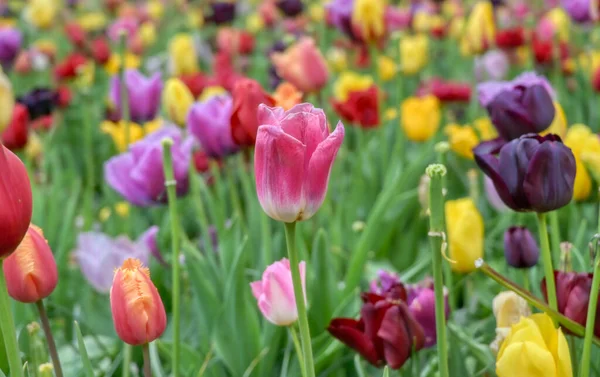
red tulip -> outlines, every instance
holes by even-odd
[[[31,224],[19,247],[11,255],[4,260],[3,267],[3,271],[6,277],[6,281],[8,293],[14,300],[25,303],[34,303],[48,297],[54,290],[58,282],[58,275],[56,263],[54,257],[41,229]]]
[[[0,258],[8,256],[19,246],[29,227],[32,215],[32,195],[30,181],[25,167],[19,158],[0,143],[0,209],[0,235]]]
[[[336,100],[332,100],[332,105],[334,109],[340,116],[344,120],[360,126],[364,128],[372,128],[376,127],[380,124],[379,113],[378,88],[374,85],[367,90],[351,92],[345,102],[340,102]]]
[[[497,47],[509,49],[519,47],[526,43],[525,35],[525,31],[521,26],[513,28],[498,30],[496,34],[496,43]]]
[[[443,79],[435,77],[429,80],[421,85],[421,86],[417,91],[417,96],[423,96],[429,94],[433,95],[443,102],[467,102],[470,100],[471,92],[471,88],[469,84],[455,81],[444,81]]]
[[[84,46],[86,39],[86,34],[82,27],[78,24],[73,22],[68,24],[64,27],[65,33],[68,38],[74,46],[80,48]]]
[[[208,86],[210,86],[210,79],[201,73],[197,73],[193,74],[183,75],[178,77],[188,88],[194,97],[195,98],[201,95],[202,91]]]
[[[244,77],[236,71],[233,65],[232,57],[226,51],[221,51],[216,54],[214,59],[213,68],[215,75],[215,80],[218,85],[224,88],[229,91],[232,91],[235,86],[236,82]]]
[[[100,37],[96,39],[91,42],[91,51],[93,58],[96,62],[100,64],[104,64],[110,59],[111,53],[110,47],[108,43],[105,38]]]
[[[11,150],[17,150],[26,146],[28,139],[28,130],[29,116],[27,107],[19,103],[17,103],[14,108],[13,112],[12,121],[0,136],[0,138],[5,147]]]
[[[62,85],[57,88],[57,105],[61,108],[63,108],[68,107],[71,102],[72,98],[72,94],[68,86],[64,85]]]
[[[532,46],[536,62],[540,64],[548,64],[555,60],[556,56],[555,48],[559,48],[558,53],[560,60],[566,60],[569,56],[568,46],[565,42],[560,42],[557,47],[555,42],[551,39],[545,39],[538,37],[534,34],[532,38]]]
[[[236,83],[232,91],[233,101],[233,109],[231,119],[232,136],[235,143],[241,146],[252,146],[255,144],[258,127],[257,111],[260,104],[264,104],[268,106],[274,106],[275,102],[273,98],[265,92],[258,82],[254,80],[246,78],[240,78]]]
[[[87,63],[87,59],[84,55],[77,53],[73,53],[67,57],[64,61],[56,66],[55,71],[55,75],[57,79],[68,79],[76,77],[80,68]]]
[[[218,31],[217,38],[217,50],[226,52],[231,55],[236,54],[248,54],[252,52],[254,48],[254,39],[252,35],[245,31],[228,27],[226,28],[222,28]]]

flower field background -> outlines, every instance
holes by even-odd
[[[32,0],[0,2],[0,330],[0,376],[351,377],[383,376],[438,377],[599,377],[600,316],[596,312],[600,283],[599,231],[600,132],[600,4],[595,0],[530,1],[253,0],[103,1]]]

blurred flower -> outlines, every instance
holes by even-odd
[[[308,13],[310,18],[313,23],[320,23],[324,22],[325,14],[325,10],[322,4],[318,3],[314,3],[309,5]]]
[[[276,90],[273,94],[273,98],[275,102],[275,107],[282,107],[285,111],[290,110],[294,106],[301,103],[303,97],[303,93],[298,90],[295,86],[288,82],[283,82],[277,86]]]
[[[106,15],[102,12],[89,12],[80,15],[77,20],[78,25],[87,32],[94,32],[102,30],[107,24],[107,19]]]
[[[0,213],[0,245],[0,258],[4,258],[11,254],[18,247],[29,228],[32,215],[32,194],[30,182],[27,170],[19,158],[1,144],[0,145],[0,167],[2,182],[0,186],[0,206],[3,210]]]
[[[126,143],[127,139],[127,128],[124,120],[119,120],[118,122],[104,121],[101,125],[102,132],[110,135],[118,151],[121,153],[126,151],[128,147]],[[160,128],[163,120],[157,119],[144,123],[142,125],[132,122],[129,125],[129,143],[131,144],[140,140],[144,137]]]
[[[130,146],[129,151],[114,157],[107,161],[104,166],[104,176],[107,183],[125,199],[134,205],[143,207],[163,203],[167,200],[162,157],[162,139],[171,138],[174,143],[172,147],[173,167],[176,184],[177,194],[184,195],[188,189],[188,173],[193,143],[192,139],[183,139],[181,130],[175,127],[163,127]]]
[[[151,0],[147,2],[146,7],[146,11],[152,20],[157,21],[162,19],[164,12],[164,5],[162,1],[158,0]]]
[[[418,73],[427,65],[429,58],[428,49],[429,51],[429,46],[428,37],[423,34],[417,34],[413,36],[407,34],[400,39],[400,64],[402,73],[406,75],[414,75]]]
[[[396,76],[397,70],[397,66],[393,59],[389,57],[385,56],[380,56],[377,62],[378,64],[378,72],[379,76],[384,83],[391,80]]]
[[[206,18],[207,21],[219,25],[232,22],[234,20],[236,11],[236,2],[232,1],[214,1],[210,3],[211,13]]]
[[[116,53],[112,53],[104,65],[104,68],[108,74],[113,75],[118,74],[121,67],[122,61],[122,57]],[[127,52],[125,56],[125,70],[133,70],[139,68],[141,64],[141,59],[137,55]],[[104,54],[106,51],[103,51]],[[104,48],[104,46],[101,47]]]
[[[92,232],[80,233],[77,238],[77,245],[74,253],[83,274],[89,283],[100,293],[108,293],[112,283],[114,272],[127,258],[134,258],[140,260],[145,264],[149,263],[152,252],[151,246],[155,245],[156,241],[155,239],[158,229],[157,227],[151,227],[134,242],[125,236],[120,236],[114,239],[103,233]]]
[[[425,96],[431,94],[438,98],[442,103],[453,102],[469,102],[471,95],[471,88],[470,84],[456,81],[445,80],[438,77],[434,77],[421,84],[417,91],[417,96]]]
[[[521,318],[517,324],[511,326],[510,332],[505,339],[497,355],[496,370],[498,377],[513,377],[521,374],[526,370],[529,377],[544,377],[548,376],[565,377],[572,377],[571,359],[567,341],[561,329],[556,329],[552,320],[546,313]]]
[[[440,125],[441,117],[440,101],[434,95],[428,95],[423,97],[410,97],[404,100],[401,105],[401,125],[404,132],[409,140],[419,142],[426,141],[435,135]]]
[[[493,299],[492,306],[494,315],[496,319],[496,337],[494,341],[490,346],[496,355],[497,354],[506,336],[510,333],[511,327],[519,322],[522,317],[528,317],[532,314],[528,303],[522,298],[512,291],[505,291],[500,293]]]
[[[474,151],[476,162],[485,174],[491,178],[498,193],[506,205],[516,211],[533,211],[541,213],[551,211],[562,207],[569,203],[573,195],[576,166],[576,160],[570,149],[564,145],[559,137],[555,135],[540,136],[536,134],[527,134],[506,143],[498,139],[480,144]]]
[[[15,105],[15,100],[12,85],[8,77],[4,73],[2,69],[0,69],[0,133],[2,133],[10,123],[12,119],[13,109]]]
[[[12,119],[8,127],[4,131],[0,133],[0,142],[7,148],[11,150],[18,150],[23,148],[27,145],[29,132],[29,115],[27,109],[28,108],[17,102],[12,113]]]
[[[108,28],[107,33],[108,37],[115,43],[119,43],[122,34],[124,34],[129,44],[137,33],[139,25],[138,20],[133,17],[122,17],[115,20]]]
[[[185,126],[187,114],[194,101],[194,97],[186,85],[180,80],[176,78],[171,78],[166,82],[163,97],[163,106],[168,117],[172,121],[176,124],[181,127]]]
[[[220,86],[208,86],[203,89],[200,96],[198,96],[198,100],[202,102],[206,101],[211,98],[217,96],[225,94],[228,94],[227,90]]]
[[[364,91],[370,88],[374,85],[374,81],[372,77],[368,75],[361,75],[352,71],[344,71],[335,82],[333,88],[333,93],[336,100],[342,102],[346,102],[352,92],[357,92]]]
[[[405,30],[410,27],[411,19],[411,15],[410,10],[406,8],[402,8],[391,5],[387,5],[385,13],[385,25],[387,33],[391,34],[397,31]]]
[[[537,36],[544,40],[550,40],[557,39],[562,42],[566,42],[569,40],[570,28],[571,28],[569,16],[562,8],[557,7],[548,11],[538,23],[535,32]]]
[[[213,158],[220,158],[236,152],[239,148],[233,141],[231,131],[231,125],[230,121],[231,117],[233,102],[231,97],[227,94],[222,94],[210,98],[204,101],[193,104],[187,116],[187,125],[189,133],[197,139],[200,143],[204,152],[209,156]]]
[[[270,322],[278,326],[288,326],[297,321],[298,315],[289,260],[285,258],[268,266],[263,273],[261,280],[253,282],[250,285],[254,296],[257,300],[259,308],[264,317]],[[304,293],[306,302],[305,263],[303,260],[299,265],[300,274],[302,283],[302,290]]]
[[[54,20],[59,10],[57,3],[53,0],[30,0],[24,12],[25,19],[31,24],[37,28],[42,29],[50,28],[54,24]]]
[[[345,71],[348,65],[348,61],[346,51],[342,49],[333,47],[334,48],[329,49],[327,54],[327,58],[328,66],[334,71],[339,73]]]
[[[480,102],[487,110],[493,123],[501,137],[507,140],[511,140],[528,133],[537,133],[545,130],[551,125],[555,115],[553,100],[553,91],[546,79],[531,72],[525,72],[510,82],[488,82],[479,84],[477,88]]]
[[[255,166],[257,193],[262,208],[269,216],[276,220],[290,223],[309,219],[315,214],[324,201],[329,181],[330,172],[336,156],[344,138],[344,128],[340,121],[334,130],[330,135],[325,114],[321,109],[314,108],[311,104],[305,103],[294,107],[287,112],[280,108],[271,108],[264,105],[259,106],[258,117],[260,125],[257,136],[255,154]]]
[[[495,40],[497,47],[501,49],[513,49],[522,46],[526,44],[525,29],[522,27],[514,27],[505,29],[497,30]]]
[[[277,7],[288,17],[295,17],[301,14],[304,8],[302,0],[277,0],[276,3]]]
[[[484,237],[484,229],[483,218],[476,206],[474,202],[471,198],[461,198],[463,199],[447,200],[445,206],[448,241],[449,257],[453,262],[451,265],[452,270],[463,273],[472,272],[475,268],[475,261],[483,257]]]
[[[56,91],[46,88],[36,88],[17,98],[17,102],[26,105],[29,117],[32,121],[45,116],[51,115],[57,104],[58,98]]]
[[[511,226],[513,227],[508,228],[504,234],[504,255],[506,260],[509,265],[515,268],[530,268],[536,265],[539,259],[540,254],[540,250],[535,239],[529,230],[525,227]]]
[[[367,41],[372,43],[381,40],[386,32],[384,19],[387,0],[354,0],[352,15],[352,24],[360,30],[362,38]]]
[[[138,36],[142,44],[145,48],[152,46],[156,41],[157,37],[157,33],[156,26],[151,22],[144,22],[139,29]]]
[[[418,284],[407,286],[407,304],[411,313],[416,320],[423,328],[425,337],[424,348],[435,346],[437,340],[437,336],[435,316],[435,295],[433,281],[430,279],[426,279]],[[449,317],[450,309],[448,301],[448,292],[444,287],[444,312],[446,320]]]
[[[551,133],[559,135],[561,138],[565,136],[567,132],[567,128],[568,124],[565,113],[562,107],[558,101],[554,101],[555,116],[550,126],[544,131],[539,134],[546,135]]]
[[[343,120],[365,128],[373,128],[379,126],[380,122],[379,115],[379,92],[376,85],[372,84],[367,89],[359,90],[355,89],[372,80],[369,76],[362,78],[346,87],[342,87],[346,84],[342,82],[342,86],[336,85],[341,81],[344,81],[344,74],[336,82],[334,89],[334,93],[336,97],[330,101],[334,109],[340,116]],[[338,95],[347,98],[343,101],[340,101]]]
[[[233,139],[236,144],[240,146],[252,146],[255,144],[257,131],[259,126],[257,115],[259,105],[264,104],[268,106],[274,106],[274,100],[270,95],[266,93],[257,81],[243,77],[236,82],[232,92],[233,102],[233,107],[231,119],[231,124]]]
[[[297,42],[289,47],[282,53],[275,53],[271,55],[271,59],[277,70],[278,75],[285,80],[289,82],[301,91],[307,93],[318,92],[327,84],[328,76],[328,69],[324,58],[312,38],[304,37]]]
[[[172,65],[173,74],[177,76],[193,74],[199,71],[198,63],[192,35],[184,33],[179,33],[172,37],[170,41],[168,50],[169,52],[170,61]]]
[[[56,65],[54,72],[55,77],[59,80],[66,80],[75,78],[84,68],[88,61],[86,57],[79,53],[72,53],[66,57],[62,62]]]
[[[353,17],[355,6],[355,0],[332,0],[325,6],[328,14],[327,16],[330,22],[339,30],[346,35],[353,41],[362,41],[359,29],[355,30],[352,19]],[[380,23],[379,29],[383,27],[383,14],[379,21]]]
[[[225,28],[220,28],[217,34],[217,50],[226,53],[231,56],[249,54],[254,50],[254,37],[244,30],[231,27],[223,27]]]
[[[265,29],[265,23],[262,17],[259,13],[251,13],[246,19],[246,29],[251,33],[256,34],[261,31]]]
[[[80,25],[74,22],[69,22],[64,27],[65,34],[68,38],[71,43],[77,48],[83,48],[85,44],[87,36],[86,33]]]
[[[508,74],[509,64],[508,56],[501,50],[490,50],[480,57],[475,57],[475,76],[478,81],[487,80],[501,80]]]
[[[18,54],[21,49],[22,41],[22,33],[18,29],[9,27],[7,28],[0,28],[0,63],[5,69],[11,66],[15,60]]]
[[[9,294],[14,300],[25,303],[35,303],[49,296],[54,290],[58,282],[58,274],[56,262],[47,241],[44,237],[43,233],[41,229],[32,224],[29,227],[25,236],[15,251],[3,261],[3,271],[6,278],[6,285]]]
[[[424,330],[411,313],[406,303],[406,293],[402,287],[402,297],[392,300],[374,293],[366,293],[362,295],[363,304],[360,318],[356,320],[351,318],[335,318],[331,320],[327,330],[331,335],[356,351],[370,363],[376,366],[388,365],[392,369],[400,369],[414,352],[418,351],[424,347],[425,339]]]
[[[116,270],[110,293],[111,310],[115,329],[119,337],[126,343],[132,345],[142,345],[150,343],[160,337],[166,328],[167,323],[166,314],[160,295],[150,278],[149,268],[143,266],[142,261],[135,259],[127,259],[120,268]]]
[[[598,135],[594,134],[590,128],[582,124],[575,124],[569,128],[564,142],[566,146],[570,148],[575,158],[576,164],[576,173],[574,185],[573,199],[580,201],[587,199],[590,195],[592,190],[592,179],[586,166],[584,157],[591,155],[600,156],[600,139]],[[600,173],[595,171],[596,174]]]
[[[496,189],[492,180],[488,176],[484,176],[484,187],[487,199],[490,205],[497,211],[502,212],[508,210],[508,207],[504,203],[500,197]]]
[[[478,1],[475,4],[466,22],[465,29],[462,36],[461,47],[462,51],[467,54],[479,54],[486,50],[490,44],[494,41],[495,35],[495,27],[493,7],[492,3],[487,1]]]
[[[452,123],[446,126],[444,129],[445,134],[447,135],[451,150],[455,153],[461,156],[473,160],[473,149],[479,144],[479,139],[474,129],[469,125],[460,126],[462,125]]]
[[[163,86],[160,73],[155,73],[152,77],[147,77],[138,71],[133,69],[125,71],[125,84],[127,92],[128,109],[131,121],[138,123],[142,123],[154,119],[157,115],[160,109],[161,94]],[[122,116],[121,85],[119,76],[113,76],[111,80],[111,85],[109,93],[111,102],[117,114]]]

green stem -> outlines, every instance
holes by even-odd
[[[443,272],[442,274],[442,249],[445,241],[444,230],[444,199],[442,191],[443,185],[443,177],[446,173],[446,168],[440,164],[429,165],[426,171],[431,179],[430,184],[429,198],[430,208],[430,229],[429,233],[432,256],[435,300],[435,311],[437,342],[437,350],[439,362],[439,367],[440,377],[449,377],[448,357],[446,327]]]
[[[298,336],[297,331],[294,325],[290,325],[289,328],[291,336],[297,355],[301,370],[302,377],[306,377],[306,368],[304,360],[300,341]]]
[[[172,270],[172,284],[173,288],[172,299],[173,321],[173,335],[172,370],[174,377],[179,377],[179,373],[180,333],[180,264],[179,260],[180,250],[180,239],[179,235],[180,231],[177,207],[176,186],[176,181],[174,176],[171,149],[173,142],[170,138],[162,140],[163,152],[163,165],[165,180],[166,191],[167,190],[169,210],[171,225],[172,251],[172,258],[171,262]]]
[[[22,364],[16,336],[16,331],[11,309],[11,306],[6,285],[6,281],[3,271],[3,265],[4,259],[0,259],[0,327],[3,335],[10,371],[10,377],[23,377]]]
[[[95,176],[94,167],[93,144],[93,127],[89,117],[88,98],[88,93],[82,94],[84,100],[85,106],[82,107],[82,116],[84,124],[84,140],[85,152],[86,174],[86,193],[84,221],[84,230],[88,232],[91,228],[93,223],[94,209],[94,198]]]
[[[591,361],[592,339],[593,339],[596,320],[596,313],[598,301],[598,296],[600,289],[600,257],[597,249],[594,264],[594,269],[591,290],[587,313],[587,318],[586,322],[582,356],[580,366],[580,377],[589,377],[590,373]],[[594,242],[598,242],[596,239]]]
[[[530,284],[529,273],[529,269],[522,269],[523,279],[523,286],[526,291],[530,291]]]
[[[127,34],[123,31],[119,37],[119,54],[120,58],[119,75],[119,85],[121,105],[120,103],[121,111],[121,118],[124,124],[125,130],[125,142],[126,150],[129,146],[130,142],[130,118],[128,94],[126,82],[126,65],[127,43]]]
[[[557,304],[556,289],[553,266],[552,255],[550,249],[548,234],[547,230],[546,215],[545,213],[538,213],[538,222],[540,237],[540,243],[546,281],[547,292],[549,307],[556,311],[558,307]]]
[[[551,232],[550,232],[552,252],[554,256],[560,255],[560,244],[561,240],[559,224],[558,217],[558,213],[556,210],[549,213],[549,217]]]
[[[130,369],[132,357],[132,346],[128,344],[124,343],[123,348],[124,357],[123,358],[122,377],[129,377],[130,375]]]
[[[59,357],[53,335],[51,329],[47,313],[42,300],[36,301],[36,306],[39,312],[40,318],[45,335],[49,351],[53,364],[56,377],[63,377],[62,369]]]
[[[143,367],[144,377],[152,377],[151,366],[151,361],[149,347],[149,343],[146,344],[142,346],[143,354]]]
[[[312,342],[311,342],[309,326],[301,277],[300,275],[298,255],[296,245],[295,237],[296,223],[285,223],[286,242],[287,246],[295,298],[298,314],[298,320],[300,332],[300,336],[303,352],[303,356],[306,373],[306,377],[315,377],[315,373],[312,350]]]

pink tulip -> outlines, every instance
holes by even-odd
[[[280,261],[273,263],[266,268],[262,276],[262,280],[254,282],[250,284],[253,294],[258,301],[258,305],[260,310],[267,320],[276,325],[283,326],[288,326],[295,322],[298,318],[296,303],[289,260],[285,258]],[[306,293],[305,282],[305,262],[300,262],[299,267],[302,283],[302,290]]]
[[[322,204],[326,194],[331,168],[344,137],[344,128],[340,121],[335,130],[330,135],[324,110],[315,108],[311,104],[305,103],[294,106],[289,112],[279,108],[271,108],[260,104],[258,111],[259,128],[257,136],[255,154],[255,168],[258,199],[264,211],[273,219],[289,223],[308,219],[313,216]]]
[[[288,81],[304,93],[314,92],[319,90],[326,85],[329,76],[326,62],[323,56],[312,38],[305,37],[300,39],[297,43],[287,48],[285,52],[281,53],[273,53],[272,60],[279,76]]]

